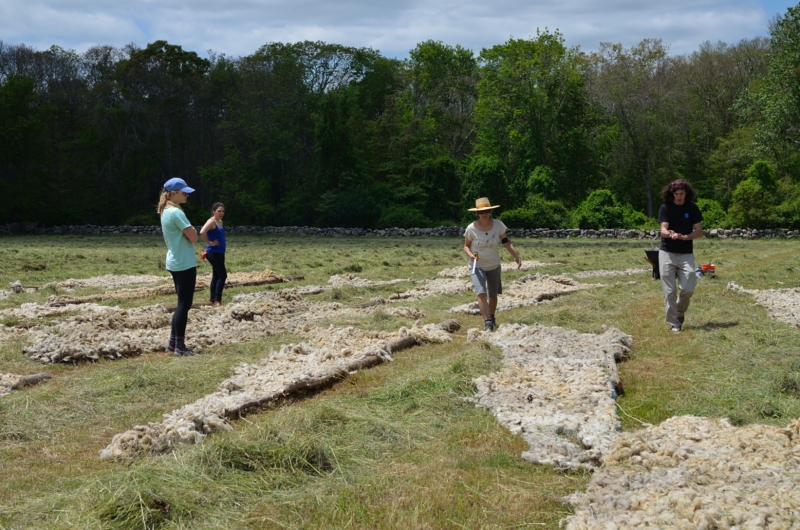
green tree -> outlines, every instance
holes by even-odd
[[[46,133],[46,129],[52,115],[52,108],[35,93],[35,84],[33,80],[23,76],[11,74],[0,86],[0,193],[13,200],[14,207],[5,209],[1,218],[4,222],[42,220],[38,218],[43,211],[40,203],[43,191],[47,190],[47,175],[42,164],[49,151]]]
[[[524,203],[528,178],[537,166],[552,167],[552,178],[557,182],[557,196],[569,203],[580,200],[595,171],[593,155],[588,142],[587,125],[588,108],[585,103],[583,68],[584,59],[577,49],[566,48],[561,33],[539,32],[534,40],[511,39],[504,44],[481,50],[481,78],[478,86],[479,96],[475,112],[478,129],[477,152],[487,156],[496,157],[503,162],[511,189],[510,206]]]

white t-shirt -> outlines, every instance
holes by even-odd
[[[476,222],[471,223],[467,228],[464,234],[465,239],[471,241],[470,250],[474,253],[478,253],[478,261],[477,266],[484,270],[492,270],[501,265],[499,250],[502,245],[500,238],[501,234],[507,233],[507,228],[502,221],[493,219],[493,225],[488,231],[480,229],[476,227]]]

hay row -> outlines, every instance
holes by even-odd
[[[503,350],[503,367],[498,371],[476,379],[477,394],[469,400],[491,412],[501,424],[525,440],[530,447],[521,457],[533,463],[550,465],[562,469],[596,469],[609,450],[620,427],[614,398],[622,389],[615,363],[628,357],[633,343],[632,338],[615,328],[608,328],[601,335],[584,334],[556,327],[512,325],[501,325],[494,334],[473,329],[468,332],[468,341],[486,341],[499,345]]]
[[[604,284],[584,284],[563,276],[553,276],[537,273],[533,275],[527,275],[513,282],[498,299],[497,311],[501,312],[520,307],[535,305],[568,294],[582,290],[604,287]],[[480,313],[478,302],[475,301],[451,308],[450,311],[476,315]]]
[[[777,289],[761,290],[748,290],[739,285],[734,282],[729,282],[727,286],[728,290],[741,293],[748,294],[754,297],[758,305],[765,308],[770,317],[795,327],[800,327],[800,288]]]
[[[668,419],[660,425],[617,436],[601,468],[595,472],[585,492],[577,492],[563,499],[575,507],[575,514],[565,519],[567,530],[596,530],[612,528],[740,529],[800,529],[800,419],[785,428],[760,425],[734,427],[727,420],[682,416]]]
[[[582,279],[584,278],[599,277],[610,277],[630,275],[645,273],[652,273],[652,269],[632,268],[621,270],[591,270],[574,273],[570,273],[569,276]]]
[[[0,396],[4,395],[12,391],[21,389],[27,386],[31,386],[52,378],[51,374],[41,373],[24,376],[10,373],[0,373]]]
[[[59,306],[104,301],[112,299],[131,299],[170,295],[175,293],[174,285],[171,283],[152,287],[144,287],[136,289],[126,289],[90,295],[78,296],[49,296],[47,304],[53,306]],[[268,268],[263,271],[250,273],[233,273],[229,275],[225,283],[226,288],[272,284],[301,279],[303,276],[286,277],[277,275]],[[195,291],[200,291],[208,288],[210,284],[211,274],[203,274],[198,276],[195,286]]]
[[[519,270],[529,270],[535,268],[559,265],[562,263],[545,263],[537,261],[522,261],[520,268],[517,267],[516,263],[502,263],[501,268],[502,272],[511,272]],[[437,273],[439,277],[460,278],[470,277],[470,273],[467,265],[446,269],[445,269]]]
[[[23,352],[32,359],[45,363],[93,361],[101,359],[116,359],[163,351],[169,337],[172,314],[165,306],[155,305],[127,309],[86,304],[69,307],[70,311],[82,310],[60,321],[31,326],[15,333],[27,331],[29,340]],[[230,304],[223,307],[201,307],[193,310],[187,326],[187,346],[198,350],[219,345],[253,341],[280,333],[292,333],[298,325],[309,323],[321,323],[329,319],[360,318],[379,311],[396,316],[417,319],[424,315],[419,309],[407,307],[387,308],[354,308],[331,302],[311,302],[299,294],[297,289],[292,288],[270,293],[254,301]],[[64,308],[37,307],[26,307],[27,315],[35,314],[38,308],[45,314],[52,312],[68,313]]]
[[[165,451],[176,444],[201,442],[206,435],[222,430],[232,430],[228,420],[293,393],[318,387],[345,377],[354,371],[390,360],[393,353],[418,344],[450,342],[449,333],[458,329],[458,324],[452,321],[439,326],[431,324],[422,327],[402,328],[393,333],[364,331],[352,327],[338,328],[319,328],[303,326],[295,331],[307,340],[303,343],[282,345],[279,350],[257,364],[242,364],[234,370],[234,375],[220,384],[217,391],[164,416],[163,422],[135,426],[132,430],[116,435],[108,446],[99,453],[102,459],[126,459],[141,453],[156,453]]]

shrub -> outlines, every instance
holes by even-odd
[[[720,204],[720,203],[714,200],[706,199],[698,199],[696,203],[704,217],[702,223],[704,227],[711,228],[727,227],[730,226],[727,214]]]
[[[583,229],[628,228],[636,228],[647,226],[651,221],[646,215],[636,210],[629,204],[622,206],[611,191],[604,189],[600,189],[592,192],[573,212],[572,217],[573,225]]]
[[[747,179],[739,183],[732,194],[732,204],[729,210],[731,221],[738,226],[750,228],[768,228],[777,227],[781,221],[774,208],[777,202],[777,183],[774,176],[774,169],[764,161],[757,161],[749,170]]]
[[[565,207],[559,201],[547,201],[541,197],[533,197],[528,202],[525,207],[511,210],[502,213],[498,218],[511,228],[548,228],[553,229],[566,228],[568,224],[569,214]]]

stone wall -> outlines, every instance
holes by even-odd
[[[289,226],[280,227],[264,226],[226,226],[226,232],[234,234],[240,233],[255,234],[297,234],[310,236],[341,237],[463,237],[464,227],[459,226],[442,226],[434,228],[389,228],[380,230],[356,228],[324,228]],[[649,239],[658,237],[658,230],[614,229],[560,229],[556,230],[544,229],[512,229],[508,231],[510,237],[525,238],[558,238],[579,237],[595,239],[605,238],[616,239]],[[107,226],[85,225],[64,225],[51,227],[30,227],[26,233],[41,234],[114,234],[118,233],[160,235],[162,230],[157,226]],[[705,237],[724,239],[794,238],[800,236],[800,230],[778,229],[765,229],[761,230],[736,228],[732,229],[713,228],[704,230]]]

